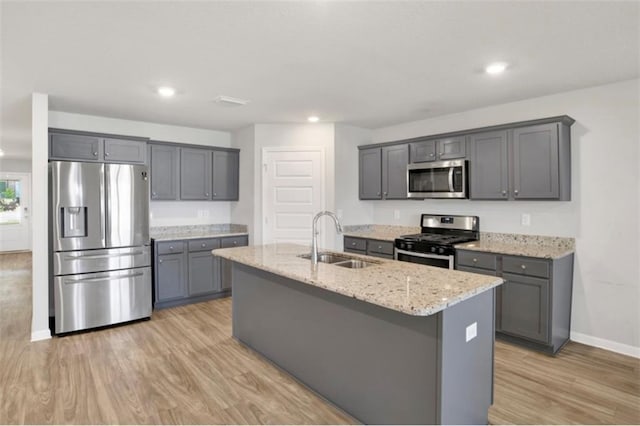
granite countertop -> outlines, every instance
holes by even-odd
[[[572,238],[528,235],[514,234],[486,233],[480,233],[480,240],[456,245],[455,248],[468,250],[488,252],[500,254],[523,256],[539,258],[556,259],[566,256],[575,252],[575,240]]]
[[[156,241],[184,240],[187,239],[210,238],[233,236],[247,235],[247,229],[246,225],[228,224],[213,224],[211,225],[193,225],[177,226],[155,227],[150,228],[150,237]]]
[[[309,253],[309,247],[295,244],[272,244],[261,246],[253,246],[212,250],[213,254],[227,259],[353,298],[407,314],[418,316],[426,316],[434,314],[446,308],[499,285],[503,282],[501,278],[427,266],[350,254],[350,257],[373,261],[377,264],[361,269],[351,269],[329,264],[320,263],[314,269],[309,260],[297,256]]]
[[[343,235],[348,236],[394,242],[393,241],[397,238],[404,235],[416,234],[421,232],[421,228],[417,227],[390,225],[348,225],[344,227]]]

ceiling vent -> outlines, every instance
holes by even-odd
[[[220,95],[215,98],[213,101],[219,105],[227,107],[234,107],[243,106],[249,103],[250,101],[242,99],[230,97],[228,96]]]

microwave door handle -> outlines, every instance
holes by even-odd
[[[448,178],[449,189],[452,194],[454,191],[454,167],[450,167],[449,169]]]

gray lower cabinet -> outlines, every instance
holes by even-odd
[[[249,237],[245,235],[238,236],[154,242],[155,269],[154,274],[154,308],[158,309],[208,300],[230,295],[231,278],[230,265],[222,259],[212,255],[211,251],[218,248],[225,247],[247,246]]]
[[[469,135],[471,177],[469,186],[471,199],[503,200],[558,200],[567,201],[571,199],[570,129],[567,121],[557,122],[518,127],[511,129]]]
[[[56,160],[95,162],[121,163],[134,164],[139,163],[144,165],[147,161],[147,144],[146,139],[142,138],[129,139],[109,137],[104,135],[71,131],[57,130],[49,133],[49,158]]]
[[[411,163],[435,161],[466,158],[466,140],[464,136],[458,136],[441,139],[434,139],[418,142],[414,142],[410,144],[410,159]]]
[[[569,340],[573,270],[573,253],[558,259],[546,259],[488,253],[474,251],[456,250],[456,269],[463,271],[503,277],[505,283],[496,290],[496,328],[497,336],[515,343],[554,354]]]
[[[211,199],[211,185],[212,181],[211,172],[211,151],[203,149],[180,148],[180,199],[185,200],[207,200]]]
[[[361,149],[359,152],[359,199],[407,199],[407,167],[409,160],[409,144],[402,144],[379,148]]]
[[[389,259],[394,259],[394,242],[379,240],[345,236],[343,241],[344,251],[346,252],[377,257]]]
[[[214,150],[212,153],[212,200],[229,200],[231,201],[239,199],[239,153],[236,151],[230,151]]]

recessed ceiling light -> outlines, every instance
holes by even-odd
[[[308,119],[309,122],[314,123],[318,122],[319,121],[319,117],[315,116],[309,116]]]
[[[486,65],[485,71],[487,74],[494,75],[498,75],[502,73],[506,70],[507,66],[507,63],[501,62],[490,63],[487,67]]]
[[[167,98],[173,97],[175,94],[175,89],[171,87],[167,86],[162,86],[157,89],[157,93],[161,96]]]

